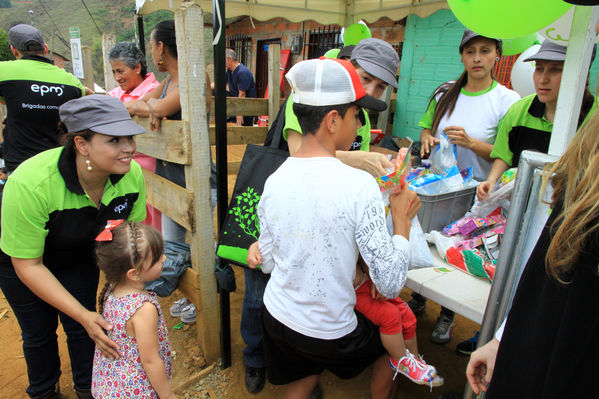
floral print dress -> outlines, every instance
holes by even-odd
[[[94,358],[92,381],[92,394],[95,399],[114,398],[159,398],[151,385],[141,361],[136,339],[127,334],[125,328],[126,323],[146,301],[151,302],[157,308],[159,317],[157,326],[159,345],[159,354],[164,364],[169,380],[171,376],[171,353],[167,327],[155,293],[144,292],[117,297],[110,291],[105,298],[104,310],[102,316],[113,326],[112,330],[107,332],[109,337],[120,346],[120,359],[111,360],[104,356],[96,346]]]

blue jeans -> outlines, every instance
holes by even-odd
[[[242,312],[241,326],[240,326],[242,338],[246,344],[244,351],[245,364],[250,367],[261,368],[265,368],[265,363],[263,343],[262,313],[264,290],[270,276],[263,273],[259,270],[244,269],[245,279],[245,291]]]
[[[23,343],[23,350],[26,363],[29,382],[27,393],[31,396],[38,396],[47,392],[58,382],[61,372],[56,330],[57,330],[59,317],[66,335],[74,385],[80,389],[90,389],[95,345],[83,327],[77,322],[40,299],[23,284],[12,267],[0,267],[0,286],[20,325]],[[89,265],[82,265],[75,268],[69,268],[53,272],[60,283],[88,310],[95,311],[99,273],[97,267]]]

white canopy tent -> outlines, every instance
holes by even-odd
[[[397,21],[411,14],[425,17],[440,9],[450,9],[445,0],[226,0],[226,14],[227,18],[242,16],[248,16],[261,21],[281,17],[293,22],[312,20],[322,24],[336,24],[340,26],[346,26],[360,19],[372,23],[384,16]],[[173,11],[178,8],[183,0],[136,0],[136,9],[139,14],[148,14],[160,9],[169,9]],[[207,12],[212,9],[213,0],[194,0]]]

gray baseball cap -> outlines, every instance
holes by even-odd
[[[501,39],[491,38],[481,35],[468,29],[466,29],[463,34],[459,47],[459,52],[461,53],[465,45],[471,40],[478,37],[481,37],[489,39],[496,41],[497,44],[501,52],[502,46],[502,41]]]
[[[361,67],[369,74],[380,79],[395,88],[398,88],[396,73],[399,66],[399,56],[393,47],[388,43],[382,40],[374,38],[367,38],[361,40],[353,49],[351,55],[351,59],[356,61],[360,67]]]
[[[11,45],[20,51],[38,51],[44,49],[44,41],[41,32],[36,28],[30,25],[24,24],[18,24],[9,29],[8,34],[9,45]]]
[[[342,59],[346,58],[351,59],[352,52],[355,47],[355,45],[347,45],[349,46],[344,46],[340,51],[337,56],[338,59]]]
[[[69,101],[60,106],[59,111],[60,118],[67,128],[68,132],[80,132],[88,129],[94,132],[112,136],[130,136],[144,133],[145,131],[141,126],[133,122],[128,112],[123,104],[119,99],[105,95],[90,95]]]
[[[537,53],[531,56],[524,60],[524,62],[539,60],[556,61],[565,61],[566,55],[567,47],[559,45],[549,40],[545,40],[541,45]]]

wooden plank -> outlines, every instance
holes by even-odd
[[[175,12],[176,38],[179,60],[179,82],[182,119],[189,122],[192,162],[185,167],[186,186],[193,191],[193,217],[189,219],[193,227],[190,242],[192,267],[198,274],[196,278],[199,296],[194,303],[199,310],[196,317],[198,339],[206,360],[210,363],[217,361],[220,356],[220,342],[217,286],[214,275],[214,242],[213,219],[210,200],[209,173],[210,155],[209,134],[206,116],[206,82],[204,50],[198,43],[204,43],[204,15],[199,5],[191,2],[184,2]]]
[[[189,231],[193,231],[195,217],[193,199],[193,192],[187,189],[183,188],[168,180],[142,168],[143,173],[146,185],[146,192],[147,202],[159,210],[184,227]]]
[[[144,128],[146,133],[136,136],[137,151],[150,156],[160,159],[180,164],[187,164],[191,163],[190,136],[188,125],[185,121],[167,120],[162,120],[160,130],[153,132],[150,128],[149,118],[136,116],[132,119]]]
[[[253,144],[263,144],[265,140],[268,131],[267,127],[234,126],[227,126],[227,145],[236,145],[252,143]],[[210,145],[215,145],[215,127],[210,125]]]
[[[268,113],[269,117],[268,126],[270,127],[272,123],[275,119],[280,107],[281,102],[280,97],[280,44],[270,44],[268,50],[268,85],[269,89],[268,104]]]
[[[229,162],[227,163],[228,175],[237,175],[239,172],[241,164],[241,162]]]
[[[191,268],[187,268],[183,274],[180,277],[177,288],[183,295],[193,303],[196,304],[199,304],[195,306],[198,313],[202,310],[196,306],[201,305],[200,294],[199,279],[199,273]]]
[[[247,98],[227,97],[226,102],[227,116],[234,116],[236,115],[249,116],[268,115],[268,99],[258,98]],[[210,110],[212,116],[214,113],[214,103],[212,103]]]

